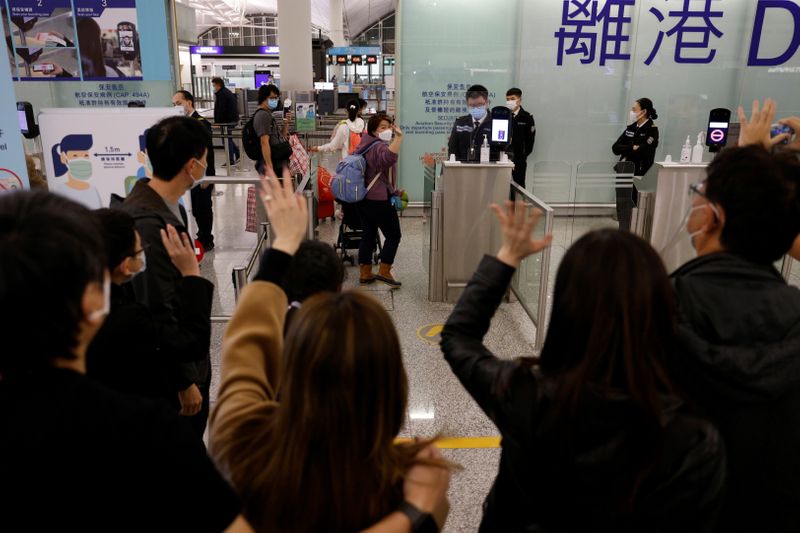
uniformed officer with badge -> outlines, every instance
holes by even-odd
[[[612,150],[614,154],[620,156],[620,162],[632,162],[635,168],[634,175],[638,177],[644,176],[653,164],[659,140],[659,134],[657,126],[654,121],[658,116],[651,100],[647,98],[640,98],[634,103],[629,114],[629,119],[631,123],[613,145]],[[635,185],[631,188],[626,185],[616,187],[617,213],[620,229],[630,230],[632,210],[638,195]],[[618,165],[617,170],[622,172],[622,165]]]
[[[512,135],[509,149],[511,158],[515,166],[512,175],[513,179],[521,188],[525,189],[525,179],[527,167],[527,159],[533,150],[536,132],[534,117],[522,107],[522,91],[518,88],[510,88],[506,94],[506,106],[512,113]]]
[[[491,151],[491,160],[496,162],[499,158],[499,150],[492,144],[492,121],[488,89],[481,85],[473,85],[466,91],[466,98],[469,111],[468,115],[457,118],[452,128],[448,144],[448,155],[455,154],[457,160],[465,162],[478,162],[480,157],[480,148],[485,136],[490,145]]]

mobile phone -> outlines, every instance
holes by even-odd
[[[787,133],[788,137],[784,140],[777,144],[781,145],[785,145],[789,143],[794,135],[794,130],[790,126],[777,123],[771,125],[771,129],[770,136],[775,137],[781,134]]]
[[[28,102],[22,101],[16,103],[19,124],[22,135],[28,139],[33,139],[39,135],[39,128],[35,121],[32,105]]]
[[[132,60],[136,58],[137,43],[136,40],[136,28],[134,24],[130,22],[120,22],[117,26],[118,46],[123,58],[127,60]]]
[[[40,63],[32,65],[32,70],[35,72],[49,73],[55,70],[54,64],[50,63]]]
[[[726,146],[728,138],[730,124],[731,110],[723,108],[712,109],[709,115],[708,128],[706,138],[706,144],[712,152],[718,151],[722,147]]]
[[[492,130],[491,141],[495,143],[508,144],[510,141],[510,134],[511,112],[505,106],[499,106],[492,109]]]

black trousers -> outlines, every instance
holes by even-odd
[[[521,188],[525,189],[525,182],[527,167],[527,161],[522,161],[518,163],[515,162],[515,167],[512,172],[512,177],[514,182],[518,184]]]
[[[214,243],[214,238],[212,233],[213,217],[212,201],[214,190],[214,186],[210,185],[204,189],[200,186],[194,187],[191,191],[192,211],[198,227],[197,238],[205,247]]]
[[[630,188],[617,186],[616,189],[616,204],[617,216],[620,230],[630,231],[632,219],[632,209],[634,206],[634,199],[639,194],[634,185]]]
[[[210,412],[210,391],[212,367],[209,360],[208,368],[209,368],[207,379],[202,383],[198,385],[203,398],[200,412],[192,417],[187,417],[196,435],[198,435],[201,440],[205,432]]]
[[[401,238],[401,232],[398,213],[394,206],[387,200],[371,200],[365,199],[357,204],[361,221],[363,233],[359,249],[359,263],[363,265],[372,264],[372,257],[379,229],[384,237],[384,241],[380,258],[381,263],[393,264]]]

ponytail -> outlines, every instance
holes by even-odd
[[[348,102],[347,104],[348,120],[354,123],[358,115],[359,108],[359,104],[358,100],[354,99]]]
[[[642,98],[637,100],[637,102],[642,110],[646,111],[648,119],[655,120],[658,118],[658,114],[655,108],[654,108],[652,100],[648,98]]]
[[[52,146],[51,153],[52,157],[55,176],[59,177],[66,173],[68,169],[61,161],[60,143]]]

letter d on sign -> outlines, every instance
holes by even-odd
[[[753,33],[748,60],[748,66],[775,66],[783,64],[793,57],[800,46],[800,7],[794,1],[788,0],[759,0],[756,10]],[[761,42],[764,20],[767,10],[771,8],[782,9],[790,12],[793,18],[793,33],[791,43],[784,53],[774,58],[759,58],[758,55]]]

